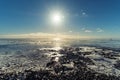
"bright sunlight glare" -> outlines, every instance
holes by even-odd
[[[62,21],[64,17],[59,13],[54,13],[52,16],[52,20],[54,24],[60,24]]]
[[[58,38],[53,38],[54,41],[60,41],[62,39],[60,38],[56,37]]]

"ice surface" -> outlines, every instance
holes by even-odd
[[[118,40],[77,40],[79,41],[73,40],[64,40],[60,42],[55,42],[50,39],[49,40],[43,39],[0,39],[0,71],[9,71],[7,72],[14,71],[22,71],[26,69],[36,69],[36,70],[42,67],[45,67],[45,64],[50,61],[50,57],[58,57],[54,59],[57,61],[58,61],[60,56],[64,56],[64,54],[59,54],[59,50],[66,48],[66,47],[79,48],[79,52],[84,53],[85,57],[87,57],[91,59],[95,64],[96,65],[86,65],[90,68],[100,73],[104,73],[109,75],[115,75],[119,76],[120,74],[120,70],[116,68],[115,68],[114,64],[116,64],[116,61],[120,60],[120,50],[119,52],[120,45],[120,41]],[[111,57],[111,54],[115,54],[118,55],[113,57],[117,59],[113,59],[109,58],[108,53]],[[56,43],[60,43],[59,47],[58,44],[56,47]],[[77,51],[72,52],[75,54]]]

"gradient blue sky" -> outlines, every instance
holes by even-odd
[[[0,0],[0,34],[23,34],[40,32],[49,33],[54,32],[53,25],[50,21],[52,20],[50,18],[52,11],[54,15],[55,10],[56,11],[61,13],[64,17],[64,21],[60,27],[55,30],[59,33],[79,34],[82,36],[92,36],[101,37],[106,38],[104,37],[113,38],[120,38],[119,33],[120,35],[120,0]]]

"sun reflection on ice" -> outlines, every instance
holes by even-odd
[[[53,47],[55,51],[56,49],[57,51],[63,48],[59,47]]]
[[[58,62],[59,61],[59,57],[56,57],[55,60],[56,61]]]
[[[58,50],[62,49],[61,46],[61,38],[56,37],[58,38],[53,38],[54,43],[54,47],[52,47],[56,50]]]
[[[56,37],[58,38],[53,38],[54,41],[60,41],[62,39],[60,38]]]

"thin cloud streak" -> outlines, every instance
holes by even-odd
[[[93,31],[89,30],[85,30],[86,33],[91,33]]]
[[[39,33],[35,33],[21,34],[10,34],[4,35],[0,35],[0,38],[52,38],[56,37],[65,38],[69,38],[73,39],[78,38],[78,36],[76,37],[75,35],[67,34],[56,34],[52,33],[54,34],[47,33],[37,32]],[[79,34],[79,38],[92,38],[88,36],[80,36]]]
[[[104,30],[100,28],[95,29],[98,31],[96,32],[104,32]]]

